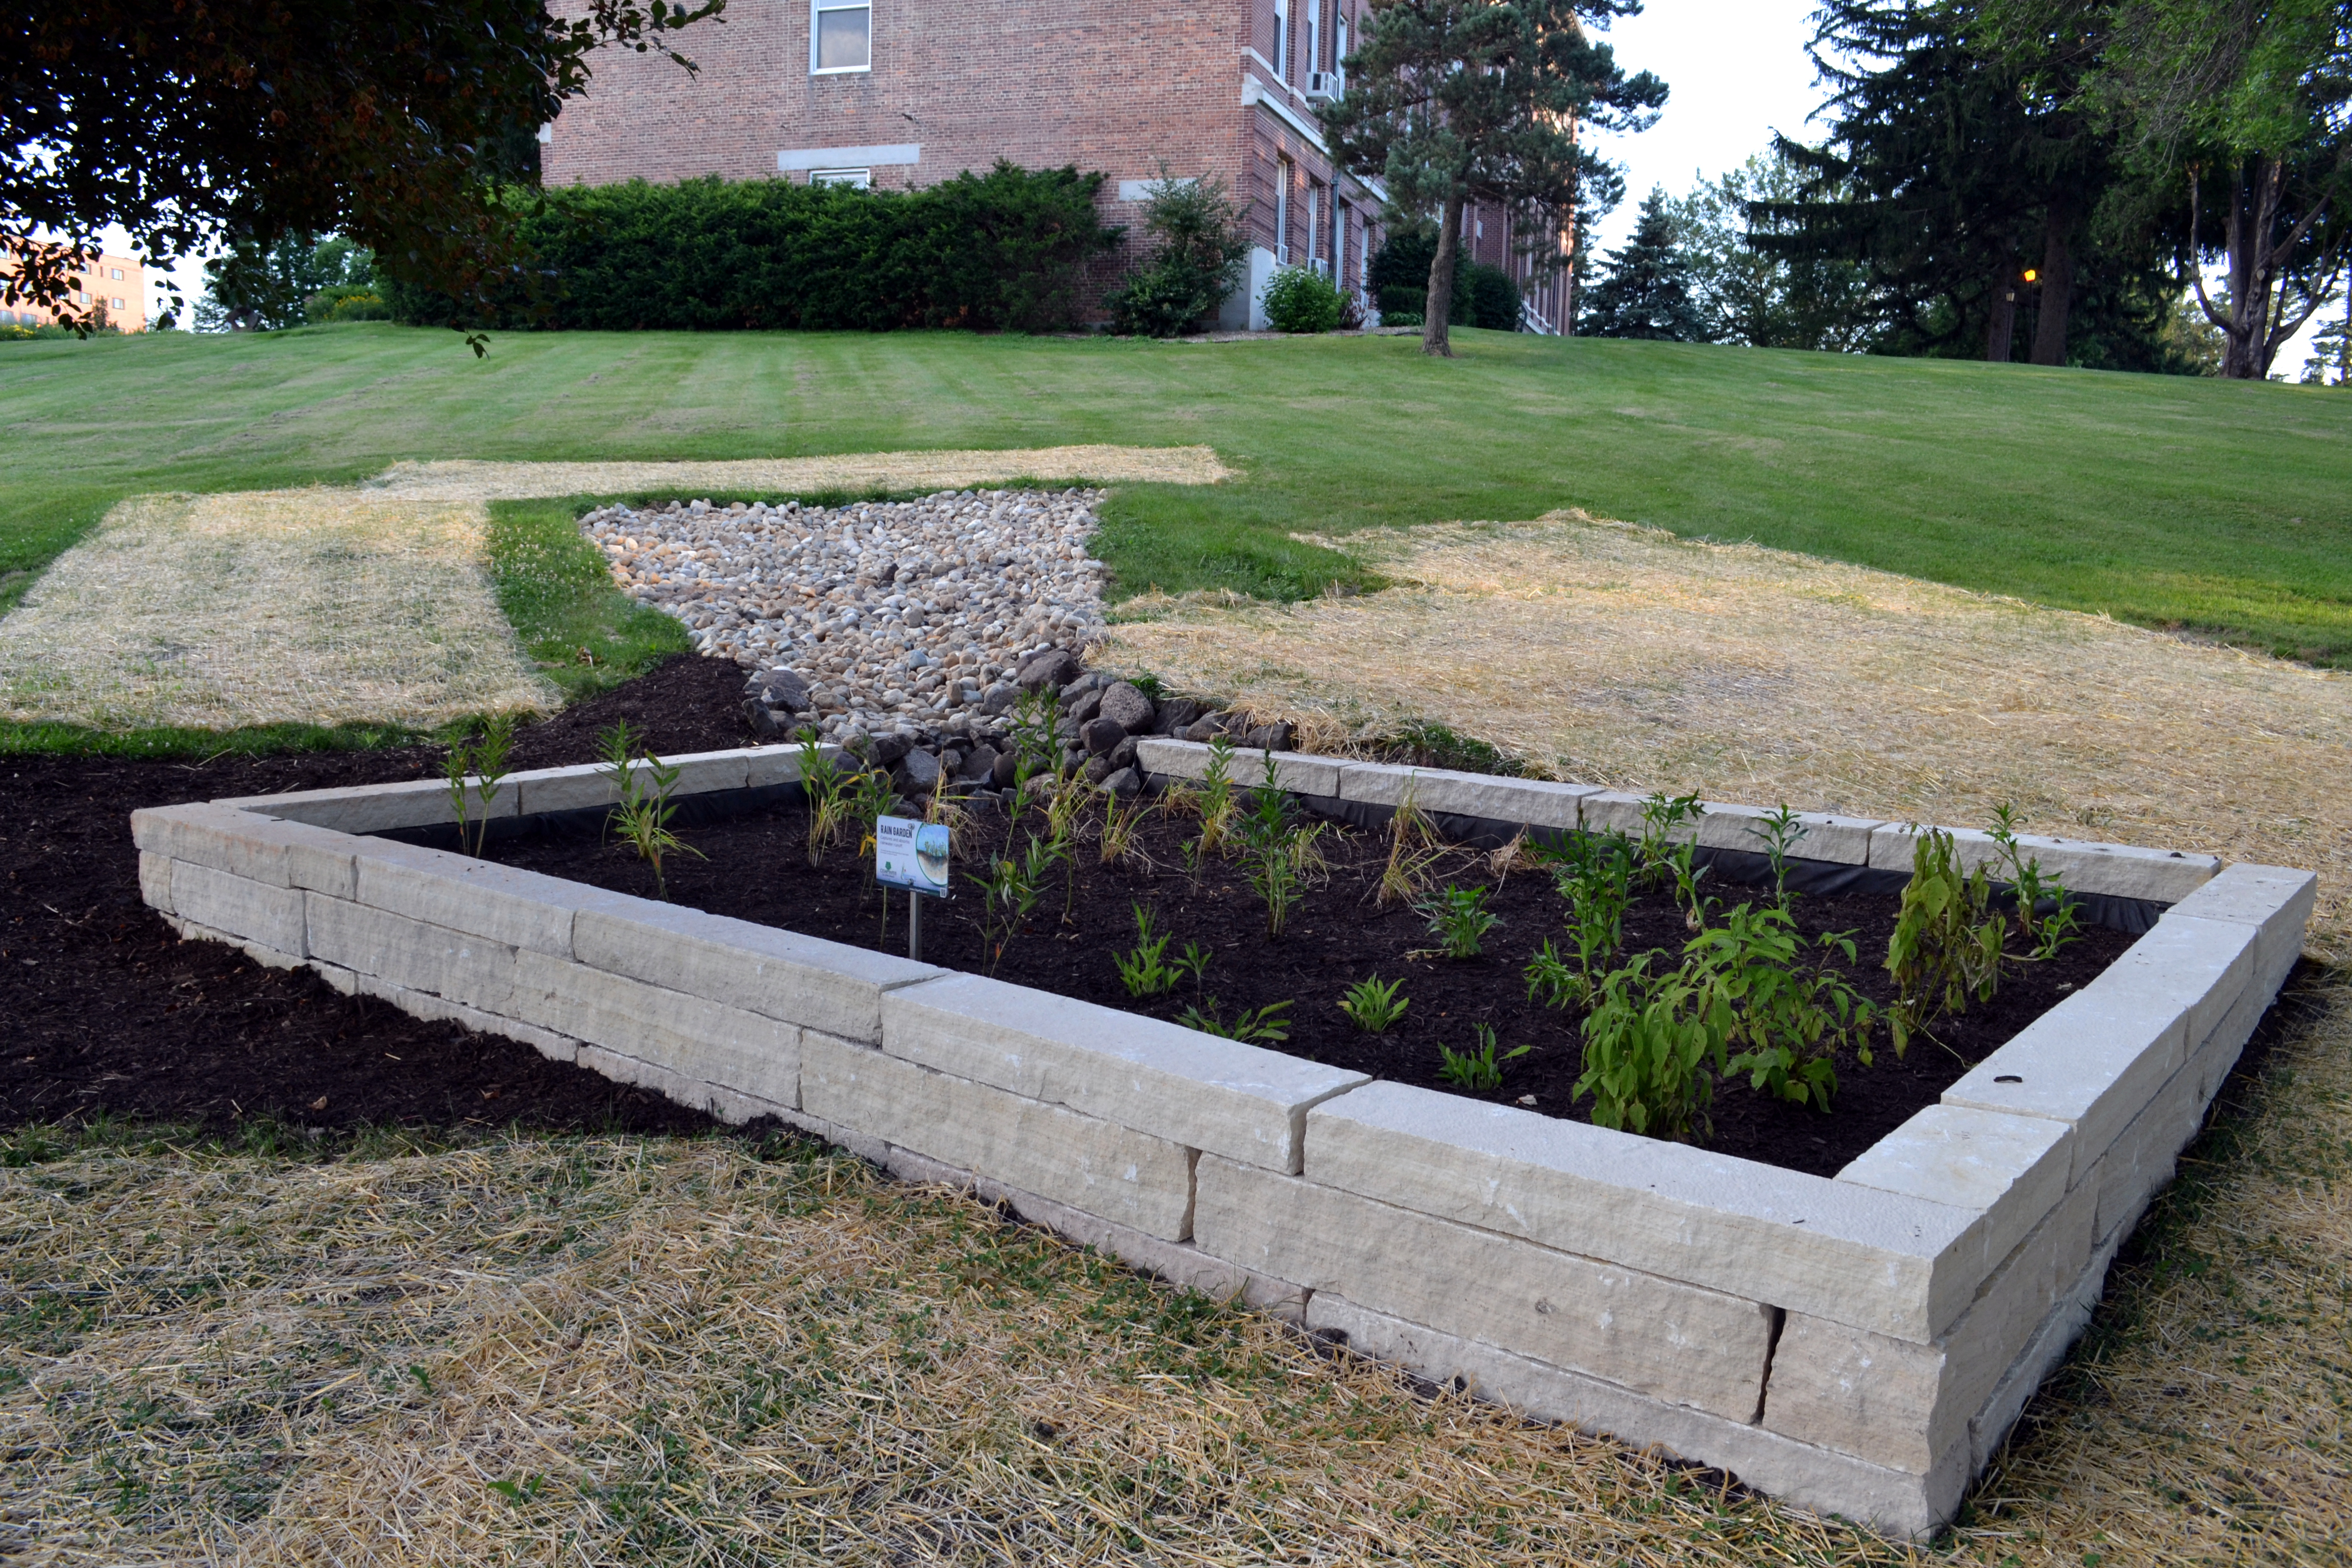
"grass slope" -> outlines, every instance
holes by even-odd
[[[234,338],[172,335],[0,344],[0,606],[117,497],[143,490],[238,489],[361,479],[396,458],[687,458],[1086,442],[1209,443],[1244,477],[1213,491],[1135,485],[1114,502],[1102,544],[1123,592],[1223,586],[1274,597],[1309,595],[1351,563],[1289,536],[1460,518],[1525,518],[1563,505],[1694,534],[1759,542],[2156,626],[2178,626],[2324,663],[2352,664],[2352,396],[2324,389],[1990,365],[1463,332],[1456,361],[1429,362],[1409,339],[1331,339],[1208,346],[946,334],[501,335],[478,362],[451,334],[370,324]]]

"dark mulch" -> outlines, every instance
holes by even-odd
[[[182,942],[141,901],[128,816],[137,807],[236,795],[412,779],[438,773],[438,748],[189,762],[0,756],[10,806],[0,833],[0,1127],[110,1115],[226,1127],[240,1118],[274,1117],[310,1126],[512,1124],[531,1128],[687,1131],[711,1126],[707,1117],[583,1070],[545,1060],[525,1046],[414,1019],[379,1002],[339,996],[310,974],[270,973],[220,944]],[[625,717],[667,754],[744,744],[740,670],[728,663],[684,657],[517,737],[517,769],[592,762],[597,731]]]
[[[1506,1049],[1526,1043],[1535,1048],[1507,1067],[1500,1101],[1533,1095],[1538,1112],[1585,1119],[1591,1105],[1573,1106],[1570,1088],[1581,1070],[1578,1016],[1528,1000],[1520,970],[1546,937],[1563,938],[1563,904],[1547,875],[1523,870],[1504,879],[1488,905],[1504,919],[1475,962],[1413,954],[1435,944],[1423,918],[1404,908],[1381,912],[1370,899],[1386,851],[1383,834],[1325,835],[1333,875],[1293,911],[1282,938],[1267,938],[1264,912],[1235,867],[1215,865],[1197,882],[1183,870],[1180,847],[1195,827],[1151,811],[1141,840],[1152,864],[1104,867],[1089,844],[1066,890],[1059,874],[1032,925],[1011,940],[995,972],[1001,979],[1168,1019],[1213,994],[1223,1016],[1289,1000],[1287,1053],[1454,1093],[1439,1077],[1440,1045],[1471,1049],[1475,1023],[1491,1026]],[[1841,1094],[1826,1115],[1727,1084],[1716,1097],[1711,1149],[1828,1176],[1927,1104],[1970,1066],[2120,955],[2133,938],[2095,929],[2050,963],[2011,965],[1995,1001],[1936,1026],[1941,1042],[1916,1042],[1901,1062],[1882,1047],[1873,1066],[1840,1061]],[[905,894],[892,895],[886,930],[882,900],[857,856],[837,847],[814,872],[806,866],[804,806],[764,807],[682,833],[702,859],[679,854],[667,864],[670,896],[681,904],[864,946],[905,951]],[[616,890],[653,896],[653,877],[627,850],[588,829],[557,828],[491,847],[499,860]],[[1124,991],[1113,956],[1134,946],[1138,902],[1171,935],[1171,955],[1197,940],[1215,953],[1202,986],[1140,1004]],[[1853,894],[1796,900],[1804,931],[1856,931],[1855,984],[1882,1005],[1893,999],[1882,962],[1898,900],[1889,896]],[[978,896],[963,880],[960,865],[956,900],[925,907],[923,959],[958,970],[987,971]],[[1377,1037],[1357,1032],[1337,1007],[1348,984],[1373,973],[1402,984],[1411,1008],[1397,1027]],[[1627,951],[1679,950],[1688,937],[1681,912],[1661,893],[1638,903],[1627,922]],[[1004,817],[994,810],[974,814],[975,858],[1003,838]],[[1483,859],[1465,852],[1451,858],[1447,877],[1464,884],[1490,883]],[[1754,889],[1723,889],[1727,902],[1758,896]]]

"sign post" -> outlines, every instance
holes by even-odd
[[[887,816],[876,819],[876,878],[884,888],[905,888],[909,898],[909,958],[920,962],[920,910],[923,899],[950,897],[950,835],[947,826]]]

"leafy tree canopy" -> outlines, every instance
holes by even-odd
[[[1581,210],[1622,194],[1621,176],[1578,142],[1580,125],[1637,131],[1653,122],[1666,96],[1665,85],[1647,71],[1629,78],[1589,31],[1641,11],[1640,0],[1373,0],[1357,51],[1347,59],[1348,92],[1320,112],[1339,160],[1354,173],[1384,180],[1391,204],[1402,213],[1435,216],[1439,238],[1427,282],[1423,348],[1433,354],[1451,354],[1448,331],[1463,211],[1472,202],[1494,202],[1528,216],[1536,227],[1570,233]]]
[[[16,5],[0,99],[0,268],[10,272],[0,296],[70,313],[70,277],[104,226],[120,225],[150,258],[184,255],[226,240],[245,239],[268,250],[289,234],[340,233],[373,250],[388,275],[436,289],[462,309],[524,276],[496,150],[550,121],[588,85],[591,52],[604,44],[663,54],[692,69],[669,43],[677,29],[719,14],[726,0],[578,0],[557,10],[540,0],[81,0],[70,5]]]
[[[289,233],[268,247],[250,237],[237,237],[225,254],[205,264],[206,292],[194,308],[195,325],[204,330],[278,329],[306,321],[310,298],[329,289],[362,289],[374,281],[373,255],[340,236],[319,240]]]

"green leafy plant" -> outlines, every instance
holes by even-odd
[[[1428,920],[1430,931],[1441,941],[1441,951],[1447,958],[1461,961],[1480,957],[1485,937],[1502,921],[1486,907],[1491,889],[1449,885],[1435,898],[1414,906]]]
[[[2081,903],[2057,879],[2044,875],[2036,858],[2024,856],[2016,831],[2024,822],[2008,802],[1997,806],[1989,834],[2002,857],[2016,900],[2013,913],[2032,961],[2048,961],[2067,943],[2080,938]]]
[[[1014,707],[1010,746],[1014,757],[1014,790],[1013,811],[1016,815],[1026,800],[1032,778],[1058,776],[1060,751],[1055,735],[1056,702],[1052,691],[1042,687],[1024,694]]]
[[[845,782],[835,754],[825,752],[814,729],[803,728],[799,734],[798,750],[800,779],[809,803],[810,819],[806,847],[807,861],[812,868],[821,866],[824,849],[840,837],[848,816],[845,789]]]
[[[644,748],[639,736],[625,721],[600,733],[599,751],[604,764],[601,773],[612,783],[618,798],[608,817],[608,826],[641,857],[656,877],[657,896],[667,902],[666,862],[670,854],[683,852],[705,859],[701,852],[683,843],[669,827],[677,808],[669,799],[682,773],[677,765],[667,764]]]
[[[1275,331],[1286,333],[1322,333],[1339,329],[1344,313],[1345,299],[1339,288],[1318,273],[1305,268],[1287,268],[1277,270],[1265,285],[1260,299],[1268,322]]]
[[[1568,931],[1577,959],[1572,985],[1565,981],[1565,963],[1548,940],[1527,972],[1532,999],[1539,984],[1554,1006],[1564,1006],[1590,997],[1594,972],[1615,955],[1622,942],[1624,917],[1632,900],[1636,865],[1636,850],[1620,833],[1570,835],[1552,848],[1532,847],[1529,853],[1550,868],[1555,886],[1569,906]]]
[[[1238,805],[1232,771],[1234,749],[1228,738],[1220,735],[1210,740],[1208,760],[1197,795],[1200,827],[1190,859],[1196,868],[1225,849],[1231,839]]]
[[[1787,880],[1788,861],[1794,848],[1811,831],[1801,820],[1798,815],[1783,802],[1774,812],[1765,815],[1759,826],[1749,828],[1749,833],[1762,843],[1773,879],[1775,904],[1785,910],[1790,902]]]
[[[1288,1039],[1286,1011],[1293,1005],[1288,999],[1239,1014],[1230,1025],[1219,1021],[1220,1007],[1216,996],[1206,997],[1203,1005],[1190,1005],[1176,1022],[1183,1026],[1214,1036],[1245,1043],[1269,1046],[1283,1043]]]
[[[1291,796],[1279,787],[1277,765],[1270,750],[1264,754],[1264,782],[1249,790],[1249,809],[1240,815],[1239,830],[1246,858],[1246,880],[1266,909],[1269,936],[1280,936],[1290,911],[1302,897],[1305,870],[1319,830],[1293,824]]]
[[[1504,1065],[1529,1053],[1532,1047],[1525,1044],[1497,1056],[1498,1037],[1491,1026],[1483,1023],[1473,1026],[1480,1047],[1475,1052],[1457,1052],[1441,1044],[1439,1047],[1442,1060],[1439,1074],[1442,1079],[1469,1092],[1493,1092],[1502,1086]]]
[[[1877,1014],[1874,1005],[1832,969],[1802,960],[1803,942],[1789,911],[1773,904],[1758,909],[1743,904],[1687,944],[1685,974],[1705,1000],[1703,1014],[1720,1019],[1727,1009],[1729,1023],[1720,1071],[1749,1077],[1751,1089],[1825,1111],[1839,1089],[1833,1060],[1840,1048],[1852,1047],[1864,1066],[1873,1061],[1869,1042]],[[1817,940],[1819,949],[1854,961],[1855,948],[1850,933],[1829,933]]]
[[[1912,1036],[1945,1014],[1964,1012],[1969,1000],[1990,1001],[1996,992],[2004,936],[2004,920],[1989,912],[1991,887],[1984,866],[1965,876],[1958,868],[1955,838],[1943,829],[1927,828],[1916,831],[1914,872],[1904,890],[1885,966],[1894,977],[1898,998],[1888,1015],[1890,1040],[1899,1058]]]
[[[1547,938],[1522,972],[1528,1000],[1540,1000],[1556,1009],[1579,1005],[1589,999],[1591,988],[1589,965],[1572,965],[1558,952],[1552,939]]]
[[[1240,209],[1234,204],[1222,179],[1213,176],[1179,178],[1163,163],[1158,179],[1147,184],[1143,228],[1154,242],[1150,255],[1104,301],[1117,331],[1166,338],[1192,330],[1237,288],[1250,244]]]
[[[1131,997],[1145,998],[1160,995],[1174,989],[1185,971],[1182,963],[1171,965],[1164,960],[1171,936],[1156,929],[1153,915],[1138,903],[1132,907],[1139,937],[1138,945],[1127,953],[1113,956],[1123,984]]]
[[[1653,886],[1673,885],[1677,903],[1685,910],[1685,924],[1695,931],[1705,925],[1706,906],[1698,889],[1707,871],[1696,864],[1696,837],[1675,842],[1675,833],[1684,824],[1696,821],[1703,813],[1698,795],[1693,794],[1673,798],[1659,791],[1645,799],[1643,810],[1643,832],[1638,847],[1643,875]]]
[[[478,738],[469,736],[453,742],[445,757],[444,766],[457,826],[460,852],[480,857],[486,846],[490,806],[500,792],[507,770],[515,721],[511,714],[502,714],[487,721]],[[481,810],[478,818],[474,818],[469,808],[478,804]],[[468,848],[469,822],[472,840]]]
[[[1339,1008],[1359,1030],[1373,1035],[1384,1033],[1403,1016],[1409,1006],[1409,1000],[1399,995],[1402,980],[1382,982],[1375,973],[1349,986]]]
[[[989,973],[993,975],[1010,942],[1034,911],[1055,865],[1066,857],[1066,842],[1059,838],[1041,839],[1032,833],[1023,853],[1017,858],[1008,852],[992,857],[985,872],[966,874],[982,894],[981,920],[984,947],[989,956]]]
[[[1665,1140],[1689,1141],[1708,1131],[1713,1081],[1706,1069],[1712,1060],[1719,1069],[1732,1021],[1727,1001],[1696,984],[1682,970],[1653,975],[1649,952],[1601,978],[1594,1005],[1582,1024],[1584,1070],[1572,1089],[1572,1100],[1594,1096],[1594,1124]]]

